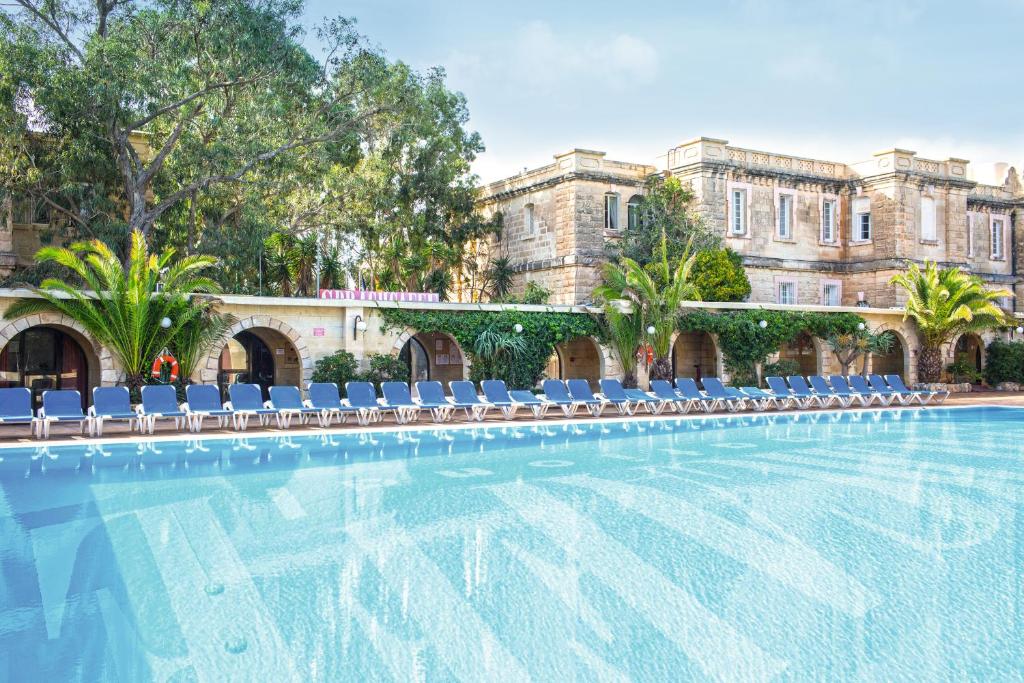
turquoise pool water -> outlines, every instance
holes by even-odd
[[[0,680],[325,680],[904,680],[1017,679],[1024,668],[1024,410],[990,408],[616,423],[487,428],[395,434],[304,436],[0,450]]]

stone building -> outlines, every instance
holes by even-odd
[[[901,306],[900,293],[887,282],[910,263],[931,260],[968,269],[993,284],[1024,293],[1020,278],[1024,212],[1024,190],[1015,169],[1003,169],[1003,185],[985,185],[969,179],[967,159],[929,160],[901,148],[880,152],[867,161],[849,164],[732,147],[724,140],[701,137],[668,149],[662,171],[677,176],[694,190],[697,211],[723,238],[724,244],[741,254],[752,285],[751,302],[801,305],[848,306],[863,302],[876,307]],[[501,211],[506,219],[502,237],[488,245],[489,253],[507,256],[516,272],[516,292],[532,280],[552,291],[552,302],[566,304],[587,302],[598,279],[606,241],[629,228],[646,176],[659,170],[652,166],[606,160],[604,153],[578,149],[556,156],[554,163],[481,187],[479,202],[484,211]]]

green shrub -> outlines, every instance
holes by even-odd
[[[992,342],[986,349],[986,366],[984,370],[984,375],[987,382],[993,386],[1002,382],[1024,383],[1024,342],[1009,342],[997,340]]]
[[[781,359],[772,363],[764,364],[762,374],[764,377],[773,376],[786,377],[800,374],[800,364],[796,361],[789,359]]]
[[[345,383],[359,378],[357,359],[349,352],[340,350],[316,361],[312,377],[312,382],[332,382],[337,384],[343,396],[345,395]]]
[[[697,252],[690,279],[695,283],[703,301],[714,302],[735,302],[744,301],[751,291],[751,285],[743,268],[740,255],[729,249],[714,249]]]
[[[387,354],[370,354],[369,359],[369,370],[361,375],[361,380],[372,382],[379,391],[381,383],[387,381],[398,381],[408,383],[410,379],[410,370],[407,364],[398,357]]]

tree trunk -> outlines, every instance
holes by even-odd
[[[638,385],[636,372],[634,368],[630,370],[625,370],[623,379],[622,384],[624,388],[637,388]]]
[[[918,363],[918,373],[919,381],[929,383],[933,383],[941,381],[942,367],[942,356],[940,347],[928,346],[923,346],[920,352]]]
[[[672,381],[672,367],[670,358],[666,357],[661,357],[654,360],[650,367],[649,375],[651,379],[660,379]]]

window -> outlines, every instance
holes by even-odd
[[[796,281],[779,281],[777,287],[777,302],[780,304],[796,304]]]
[[[792,235],[793,209],[794,199],[793,195],[781,194],[778,197],[778,218],[777,223],[778,237],[782,239],[791,239]]]
[[[991,218],[991,259],[1002,259],[1004,256],[1004,223],[1003,219]]]
[[[523,217],[524,231],[527,236],[533,236],[537,234],[537,228],[535,220],[535,209],[534,204],[530,203],[525,205],[523,211]]]
[[[823,200],[822,207],[821,230],[821,241],[827,243],[835,243],[835,212],[836,204],[835,200]]]
[[[630,198],[627,204],[627,229],[632,230],[638,228],[640,224],[641,197],[639,195],[635,195]]]
[[[16,224],[48,224],[50,221],[50,207],[43,201],[30,198],[25,198],[13,201],[13,222]]]
[[[746,212],[746,190],[734,189],[731,193],[730,220],[730,232],[734,235],[742,235],[746,234],[746,223],[747,219]]]
[[[927,241],[933,241],[937,240],[935,200],[931,197],[924,196],[921,200],[921,239]]]
[[[619,230],[619,195],[613,193],[605,194],[605,228],[611,230]]]
[[[858,241],[867,241],[871,240],[871,224],[870,199],[866,197],[859,197],[853,201],[853,240]]]
[[[969,257],[974,256],[974,222],[975,216],[974,212],[968,212],[967,217],[967,249]]]
[[[822,304],[826,306],[840,306],[841,302],[842,286],[840,282],[830,281],[825,281],[822,287]]]

